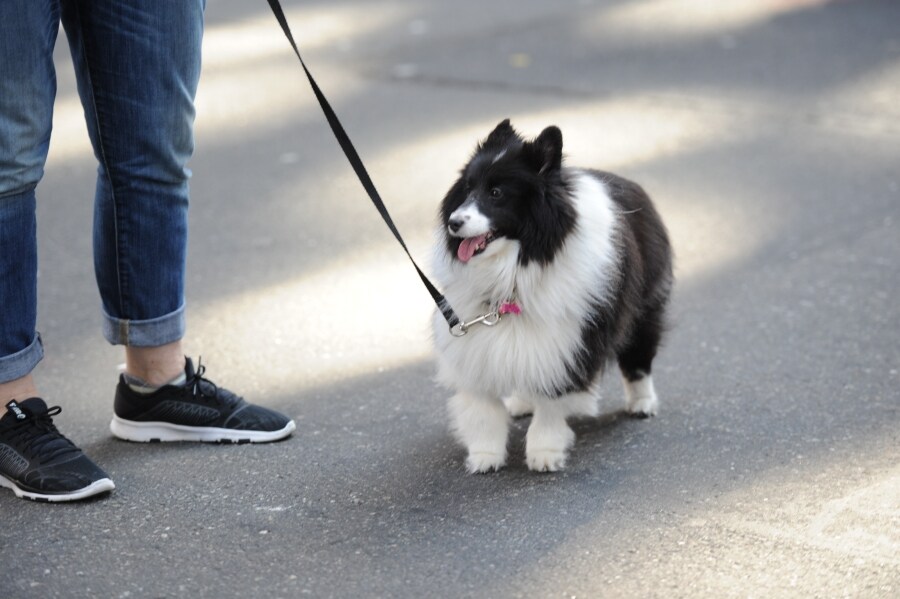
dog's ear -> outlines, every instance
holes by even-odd
[[[543,130],[534,141],[534,147],[541,159],[541,174],[544,174],[559,170],[562,166],[562,132],[559,127],[551,126]]]
[[[507,144],[509,141],[518,135],[510,123],[510,119],[507,118],[497,125],[493,131],[488,136],[482,145],[483,148],[501,147]]]
[[[543,130],[539,136],[530,145],[534,163],[539,169],[540,174],[546,174],[560,169],[562,160],[562,145],[563,143],[561,130],[555,126],[549,126]]]

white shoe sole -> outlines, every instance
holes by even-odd
[[[18,487],[15,483],[4,476],[0,476],[0,487],[5,487],[11,489],[18,498],[25,498],[36,501],[49,502],[60,502],[75,501],[87,498],[104,492],[111,491],[116,487],[110,478],[104,478],[96,481],[90,485],[79,490],[63,494],[44,494],[26,491]]]
[[[114,415],[110,425],[110,429],[113,435],[120,439],[136,442],[170,442],[181,441],[204,442],[261,443],[277,441],[287,437],[297,428],[292,419],[283,428],[276,431],[257,431],[239,430],[211,427],[199,427],[180,425],[164,422],[141,422],[126,420]]]

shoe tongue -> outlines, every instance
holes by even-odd
[[[195,375],[195,370],[192,361],[190,357],[185,357],[185,374],[188,380]]]
[[[35,414],[40,414],[47,411],[47,404],[40,398],[35,397],[21,401],[12,400],[6,404],[7,412],[1,420],[6,422],[13,421],[23,421],[30,418],[33,418]]]
[[[485,240],[486,235],[479,235],[481,236],[467,238],[462,241],[459,246],[457,255],[460,260],[465,263],[469,261],[474,255],[479,244]]]

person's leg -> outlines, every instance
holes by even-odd
[[[42,347],[36,331],[36,280],[37,258],[35,210],[35,188],[42,175],[48,149],[56,85],[52,54],[59,26],[59,0],[4,0],[0,5],[0,449],[0,487],[10,488],[18,497],[49,502],[78,500],[112,490],[114,485],[111,479],[79,449],[56,429],[52,418],[61,412],[59,407],[50,408],[38,395],[31,372],[42,357]]]
[[[6,404],[13,399],[25,399],[38,395],[31,372],[44,355],[36,329],[37,283],[37,250],[35,204],[35,188],[42,176],[50,140],[53,104],[56,91],[56,82],[52,54],[59,26],[59,7],[56,1],[19,0],[0,3],[0,417],[6,410]]]
[[[88,129],[99,165],[95,203],[94,238],[95,270],[104,312],[104,335],[110,343],[126,345],[126,369],[130,374],[162,384],[184,369],[184,357],[177,345],[184,334],[184,280],[187,237],[188,175],[186,164],[193,150],[193,100],[199,79],[203,0],[68,0],[63,4],[63,21],[72,52]]]
[[[185,166],[193,150],[194,99],[199,77],[204,0],[66,0],[62,17],[73,55],[79,89],[94,150],[99,163],[95,210],[95,269],[104,309],[104,334],[109,342],[126,346],[126,372],[118,384],[111,431],[118,437],[134,441],[171,440],[268,442],[286,437],[295,429],[293,421],[273,411],[248,404],[242,398],[202,377],[206,368],[186,360],[180,345],[185,331],[184,289],[189,172]]]

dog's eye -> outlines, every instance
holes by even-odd
[[[497,199],[501,198],[503,195],[501,188],[495,187],[490,190],[490,197],[493,199]]]

